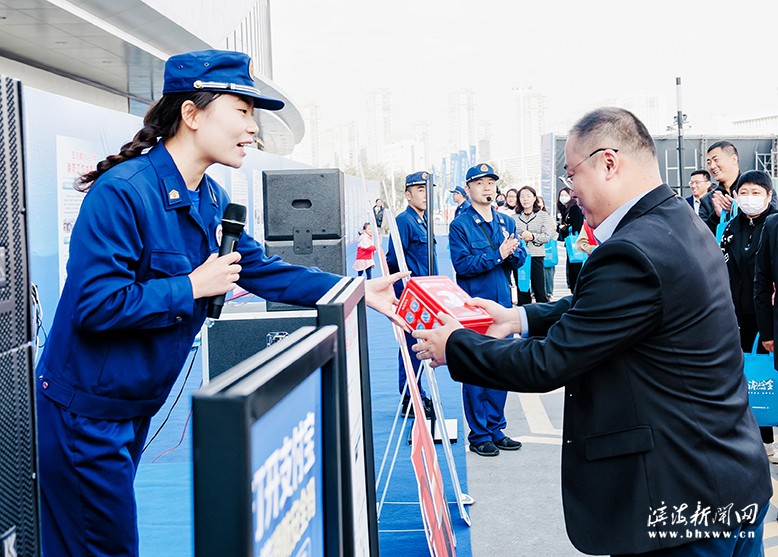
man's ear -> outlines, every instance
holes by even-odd
[[[620,165],[620,160],[617,153],[611,150],[607,150],[603,152],[603,158],[606,165],[606,169],[609,176],[613,175],[618,169]]]

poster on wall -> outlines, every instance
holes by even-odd
[[[83,139],[58,135],[56,139],[57,206],[58,252],[59,256],[58,261],[60,292],[64,284],[67,273],[66,267],[69,256],[69,247],[73,226],[84,198],[85,194],[75,189],[76,181],[80,176],[95,169],[98,161],[99,146],[96,142]]]
[[[248,176],[246,172],[238,169],[231,169],[231,201],[249,208],[249,191]]]

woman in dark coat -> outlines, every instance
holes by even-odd
[[[566,237],[572,234],[579,234],[583,225],[584,220],[582,211],[575,201],[572,196],[572,189],[565,187],[558,191],[557,206],[557,220],[558,242],[565,242]],[[568,255],[566,267],[566,276],[568,288],[573,291],[583,263],[571,263]]]
[[[771,202],[773,195],[772,181],[769,175],[760,171],[748,171],[741,175],[735,185],[739,213],[728,224],[722,236],[721,245],[729,275],[730,288],[737,318],[742,349],[746,352],[751,352],[758,330],[754,294],[756,255],[765,221],[768,216],[778,212]],[[772,444],[774,439],[772,427],[760,427],[763,443]],[[761,353],[766,353],[761,343],[757,350]]]

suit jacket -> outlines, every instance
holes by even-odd
[[[700,204],[699,217],[705,221],[707,220],[710,214],[714,212],[712,201],[712,197],[708,194],[705,194],[700,200]],[[689,204],[694,210],[694,197],[691,195],[685,198]]]
[[[590,554],[638,553],[687,543],[686,530],[719,531],[733,530],[750,504],[766,505],[772,492],[767,458],[748,401],[738,329],[721,252],[706,226],[668,186],[662,185],[647,193],[623,218],[612,237],[598,247],[583,266],[574,295],[554,303],[525,306],[531,339],[492,339],[464,329],[452,333],[445,352],[451,374],[456,380],[482,386],[528,392],[543,392],[566,386],[562,459],[562,496],[568,534],[576,548]],[[690,518],[698,503],[713,516],[718,509],[731,509],[728,520],[692,525]],[[676,531],[679,538],[661,537],[659,531]]]

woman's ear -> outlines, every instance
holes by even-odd
[[[198,129],[199,125],[197,117],[200,111],[196,106],[193,101],[187,100],[182,105],[180,110],[182,123],[187,127],[192,130]]]

